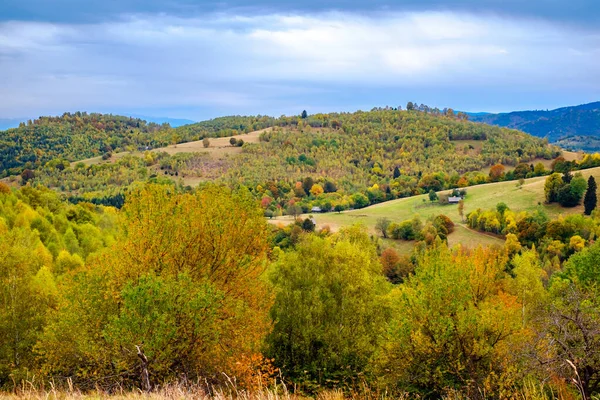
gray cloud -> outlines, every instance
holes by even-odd
[[[366,16],[355,13],[326,12],[314,14],[265,14],[259,15],[211,14],[204,17],[184,18],[166,15],[131,15],[117,20],[86,24],[35,22],[0,22],[0,74],[9,78],[0,81],[0,118],[79,109],[97,110],[116,109],[209,109],[232,113],[248,110],[277,113],[305,104],[333,104],[341,92],[354,98],[356,106],[362,105],[359,93],[365,87],[381,92],[430,88],[454,91],[460,104],[460,92],[496,91],[506,97],[504,86],[512,86],[538,93],[554,90],[557,95],[570,91],[593,97],[600,92],[600,76],[597,66],[600,55],[600,31],[589,28],[578,28],[532,19],[502,17],[491,14],[472,14],[457,12],[416,12]]]

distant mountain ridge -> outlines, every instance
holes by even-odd
[[[130,114],[129,116],[150,122],[158,124],[168,123],[171,127],[175,128],[180,126],[193,124],[197,122],[192,120],[186,119],[177,118],[163,117],[157,117],[142,115],[134,114]]]
[[[472,113],[468,115],[471,121],[478,122],[521,130],[527,133],[540,137],[544,137],[554,143],[566,138],[574,136],[580,137],[600,137],[600,101],[586,104],[549,110],[515,111],[516,112],[493,114]],[[581,148],[585,147],[585,143],[579,142]]]

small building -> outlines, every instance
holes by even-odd
[[[462,199],[462,197],[458,196],[452,196],[448,197],[448,203],[453,204],[459,203]]]
[[[321,213],[322,211],[320,207],[315,207],[317,206],[313,207],[312,206],[311,212],[317,213]]]

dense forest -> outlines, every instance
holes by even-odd
[[[600,230],[597,213],[552,222],[540,215],[518,216],[500,204],[493,215],[507,234],[505,247],[473,249],[448,248],[441,232],[450,227],[443,215],[423,224],[437,226],[438,231],[421,230],[417,239],[423,242],[408,259],[400,257],[357,225],[332,233],[303,221],[284,228],[268,226],[256,201],[246,188],[234,191],[212,184],[187,193],[172,185],[145,184],[131,190],[121,211],[100,205],[65,203],[55,191],[27,186],[14,190],[0,183],[0,251],[0,385],[7,390],[23,379],[63,387],[112,391],[133,388],[150,389],[172,382],[200,382],[208,388],[227,384],[235,378],[236,390],[253,390],[283,382],[298,393],[313,394],[328,388],[341,388],[348,392],[431,398],[589,398],[600,393],[600,310],[599,281],[600,244],[593,242]],[[473,213],[466,217],[476,228],[484,220]]]

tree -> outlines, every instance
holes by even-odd
[[[340,204],[336,204],[334,208],[334,211],[340,213],[346,209],[346,207],[344,205]]]
[[[503,179],[505,174],[505,169],[504,165],[500,164],[495,164],[497,165],[492,166],[489,173],[489,177],[491,182],[497,182]]]
[[[388,248],[382,252],[380,259],[383,269],[383,273],[392,284],[398,284],[403,282],[410,274],[414,272],[414,266],[411,261],[407,256],[400,256],[397,251],[392,248]]]
[[[267,338],[267,355],[273,359],[284,375],[297,383],[314,383],[322,385],[339,385],[345,382],[349,383],[363,375],[384,331],[388,314],[383,297],[388,292],[388,286],[384,279],[374,246],[365,232],[355,227],[343,230],[333,237],[323,238],[307,235],[296,245],[296,249],[279,255],[278,259],[269,272],[270,279],[274,287],[275,303],[271,311],[273,329]]]
[[[400,169],[396,166],[393,171],[393,178],[396,179],[400,177],[401,176]]]
[[[558,201],[558,192],[564,185],[561,174],[557,173],[553,173],[546,178],[544,189],[545,193],[546,203],[552,203]]]
[[[388,237],[387,231],[391,223],[391,222],[388,218],[384,217],[377,219],[376,225],[376,229],[380,231],[384,239]]]
[[[393,298],[394,313],[387,340],[378,355],[379,370],[386,383],[404,390],[419,391],[437,399],[448,387],[463,387],[468,398],[476,398],[485,390],[489,395],[505,385],[508,377],[504,372],[511,368],[514,351],[509,346],[521,335],[521,308],[515,297],[503,291],[505,260],[503,254],[481,248],[472,252],[459,251],[453,254],[445,245],[439,244],[419,257],[415,273],[400,287],[398,292]]]
[[[584,209],[585,207],[584,214],[587,215],[591,215],[592,211],[596,208],[597,204],[597,187],[595,179],[593,176],[590,176],[588,180],[587,186],[587,190],[585,194],[584,201]]]
[[[411,111],[415,109],[415,106],[413,102],[409,101],[406,106],[406,110]]]
[[[563,378],[567,382],[573,382],[585,399],[593,398],[592,394],[600,392],[600,294],[596,288],[587,287],[569,279],[554,278],[549,289],[550,303],[538,317],[541,328],[539,343],[543,345],[538,349],[538,361],[551,372],[550,376]]]
[[[587,183],[580,173],[579,173],[572,177],[570,183],[564,185],[559,189],[557,197],[557,201],[564,207],[573,207],[579,204],[585,192],[587,187]]]
[[[306,110],[303,110],[301,114],[301,118],[304,119],[305,119],[309,116],[308,115]]]
[[[21,174],[22,183],[23,185],[32,180],[35,178],[35,172],[29,169],[25,169]]]
[[[310,194],[310,191],[314,184],[314,180],[310,177],[306,177],[303,181],[302,183],[302,187],[307,195]]]
[[[135,350],[137,344],[147,357],[150,376],[154,382],[166,382],[179,379],[182,374],[189,378],[205,377],[217,383],[224,372],[244,385],[251,384],[255,376],[243,369],[250,368],[249,360],[262,360],[258,347],[269,328],[268,311],[271,305],[267,284],[262,277],[267,264],[267,228],[263,213],[247,190],[231,192],[223,187],[208,185],[193,194],[174,194],[171,185],[147,185],[128,193],[127,202],[121,212],[122,222],[119,236],[110,250],[89,260],[93,268],[82,268],[64,277],[64,293],[37,346],[43,363],[42,368],[51,375],[72,376],[76,383],[93,385],[89,376],[113,376],[105,383],[132,386],[138,383],[139,360]]]
[[[514,172],[514,177],[517,179],[526,178],[527,176],[530,172],[530,166],[526,163],[520,163],[515,167]]]
[[[297,219],[300,214],[301,216],[302,212],[302,208],[298,205],[294,203],[289,205],[288,206],[286,210],[287,215],[289,215],[293,216],[294,219]]]
[[[464,221],[464,200],[460,199],[458,203],[458,211],[460,218],[461,216],[461,221],[465,222]]]
[[[53,298],[56,294],[56,285],[50,269],[52,262],[52,256],[40,241],[36,234],[26,229],[15,229],[9,230],[0,217],[0,255],[0,324],[0,386],[6,386],[13,379],[25,379],[28,370],[34,369],[33,348],[43,329],[47,316],[48,307],[54,304]]]
[[[210,142],[209,138],[204,138],[202,141],[203,146],[204,148],[208,148],[210,146]]]
[[[310,192],[311,194],[316,197],[324,193],[324,190],[322,186],[318,184],[313,184],[310,190]]]
[[[315,223],[309,218],[305,218],[302,223],[302,229],[307,232],[314,232],[315,228]]]
[[[436,192],[432,189],[429,192],[428,196],[430,201],[433,202],[437,200],[438,198],[438,196]]]
[[[232,146],[236,146],[237,142],[237,139],[235,137],[231,137],[229,141],[230,145]]]
[[[326,180],[323,186],[324,192],[327,193],[333,193],[337,192],[338,189],[334,182],[329,180]]]

